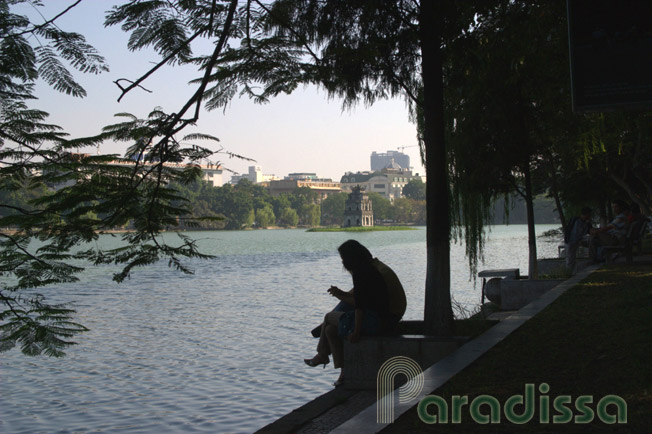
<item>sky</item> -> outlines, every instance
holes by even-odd
[[[196,130],[220,138],[220,145],[203,142],[199,143],[216,151],[221,145],[225,150],[257,160],[250,162],[218,155],[213,158],[232,171],[246,174],[248,165],[260,165],[264,173],[282,177],[294,172],[309,172],[338,181],[345,172],[370,170],[370,156],[373,151],[399,150],[409,155],[414,173],[426,174],[419,157],[415,125],[409,122],[406,103],[400,99],[380,101],[368,108],[361,104],[343,112],[341,100],[328,99],[324,91],[313,87],[300,87],[290,95],[280,95],[262,106],[245,97],[236,97],[225,110],[202,111]],[[134,80],[148,70],[159,57],[152,51],[130,52],[127,48],[128,35],[116,27],[104,28],[104,12],[119,2],[112,0],[85,0],[55,22],[62,30],[79,32],[105,57],[111,72],[95,75],[75,73],[76,78],[89,94],[85,99],[75,98],[56,92],[43,83],[38,83],[36,94],[39,100],[34,106],[50,113],[49,121],[61,126],[73,137],[97,134],[102,127],[115,122],[114,113],[127,112],[143,118],[155,107],[161,107],[167,112],[177,111],[196,89],[187,83],[200,75],[191,67],[166,66],[143,84],[152,94],[138,89],[131,92],[118,103],[120,91],[113,81],[123,77]],[[47,20],[71,5],[73,0],[45,0],[45,8],[38,8]],[[101,154],[125,152],[127,144],[104,143],[100,149]],[[16,10],[37,18],[32,8]],[[94,148],[82,152],[97,152]],[[231,178],[225,171],[225,181]]]

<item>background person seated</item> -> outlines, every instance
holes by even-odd
[[[623,200],[615,200],[612,204],[612,209],[615,216],[613,220],[607,225],[598,229],[592,229],[589,250],[589,255],[593,262],[598,262],[604,260],[602,256],[600,247],[605,246],[611,246],[624,244],[629,223],[627,217],[629,209],[628,205]]]

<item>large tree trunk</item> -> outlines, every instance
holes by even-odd
[[[562,230],[564,234],[566,230],[566,222],[562,203],[557,188],[553,187],[551,190],[556,206],[562,227]]]
[[[423,106],[424,125],[423,130],[423,139],[425,147],[427,184],[426,189],[427,213],[427,268],[424,311],[425,333],[432,335],[451,335],[453,331],[453,318],[450,293],[450,237],[449,190],[446,151],[444,135],[443,88],[441,41],[442,15],[436,8],[438,2],[424,1],[421,5],[419,20],[421,50],[422,54]]]
[[[531,181],[530,165],[527,162],[524,167],[525,189],[525,197],[527,213],[528,235],[529,259],[529,270],[528,274],[530,279],[534,279],[538,276],[537,263],[536,235],[534,218],[533,197]]]
[[[556,206],[562,227],[563,234],[566,232],[566,222],[562,203],[560,198],[559,191],[557,184],[557,174],[555,168],[554,158],[549,151],[546,157],[548,161],[548,174],[550,181],[550,187],[551,193],[555,201]]]

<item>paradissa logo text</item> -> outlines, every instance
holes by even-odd
[[[473,420],[478,424],[501,423],[502,414],[506,420],[515,424],[522,424],[530,422],[534,417],[537,403],[535,397],[535,385],[527,383],[524,395],[515,395],[508,398],[501,410],[501,404],[495,397],[488,395],[481,395],[476,397],[469,403],[468,396],[452,396],[450,406],[442,397],[435,395],[428,395],[419,401],[418,410],[419,418],[424,422],[430,424],[441,424],[452,423],[461,423],[463,407],[468,406],[468,412]],[[592,395],[582,395],[574,399],[569,395],[560,395],[553,398],[547,395],[549,388],[549,384],[543,383],[539,385],[538,408],[539,423],[563,424],[573,422],[577,424],[591,423],[594,419],[596,414],[601,421],[606,424],[627,423],[627,405],[624,399],[616,395],[605,395],[596,404]],[[592,406],[595,404],[595,412]]]

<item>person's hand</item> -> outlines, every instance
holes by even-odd
[[[360,341],[360,332],[356,331],[353,331],[349,336],[349,341],[352,343],[356,343]]]
[[[327,291],[329,294],[339,299],[340,299],[344,291],[335,286],[331,286]]]

